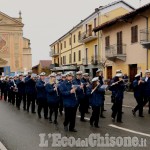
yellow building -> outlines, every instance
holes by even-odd
[[[107,59],[105,75],[106,78],[112,78],[115,74],[116,70],[121,69],[123,72],[128,74],[131,82],[133,81],[135,74],[141,72],[145,72],[146,69],[150,68],[150,51],[147,49],[150,49],[150,3],[129,13],[125,15],[116,18],[103,24],[93,30],[96,32],[102,31],[102,46],[103,52],[102,50],[103,57]]]
[[[119,1],[112,3],[95,9],[93,13],[83,20],[72,29],[53,43],[50,46],[51,52],[50,50],[50,55],[52,58],[52,62],[57,67],[53,70],[58,71],[65,70],[69,70],[70,66],[72,70],[81,70],[84,72],[89,72],[91,76],[95,76],[95,73],[98,68],[102,67],[101,65],[104,60],[104,59],[101,54],[102,45],[101,38],[101,32],[95,33],[93,31],[94,28],[100,25],[105,22],[110,20],[120,15],[126,14],[127,13],[133,10],[133,8],[129,5],[123,1]],[[67,65],[68,67],[65,66]]]
[[[19,14],[19,18],[13,18],[1,12],[0,13],[0,73],[1,75],[4,71],[5,74],[13,74],[18,71],[23,73],[24,69],[28,70],[32,68],[31,57],[31,49],[29,46],[29,40],[27,40],[24,38],[23,37],[23,26],[21,15],[21,11]]]

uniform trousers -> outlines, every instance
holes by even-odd
[[[65,127],[69,125],[69,130],[73,130],[75,128],[75,124],[76,116],[77,107],[66,107],[64,108],[65,112],[65,116],[64,125]]]
[[[114,118],[115,119],[117,115],[117,121],[120,122],[122,121],[122,108],[123,100],[116,98],[116,100],[113,104],[112,109],[112,118]]]

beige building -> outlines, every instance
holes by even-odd
[[[32,58],[30,44],[30,40],[23,38],[23,28],[24,24],[22,23],[21,12],[19,14],[19,18],[13,18],[1,12],[0,13],[0,73],[1,75],[4,71],[5,74],[12,74],[12,75],[16,72],[23,72],[31,69],[32,67],[32,62],[31,64]]]
[[[69,70],[71,67],[71,70],[81,70],[84,72],[89,72],[91,76],[95,76],[96,70],[102,66],[103,59],[101,53],[102,46],[101,43],[102,43],[101,38],[101,32],[95,33],[93,31],[94,28],[116,17],[127,13],[133,10],[134,8],[129,5],[125,2],[121,0],[114,2],[104,6],[101,6],[95,9],[95,11],[86,18],[80,22],[64,35],[50,45],[50,49],[51,49],[50,55],[52,58],[52,62],[56,68],[54,68],[54,71],[58,71]]]
[[[141,72],[145,72],[146,69],[150,68],[150,51],[148,50],[150,47],[150,4],[148,4],[144,6],[127,14],[109,21],[94,29],[95,32],[100,31],[102,31],[102,45],[103,49],[102,54],[107,60],[105,71],[105,77],[107,78],[111,78],[114,76],[117,69],[122,69],[123,73],[127,73],[129,76],[131,81],[133,81],[135,74]]]

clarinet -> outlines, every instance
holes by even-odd
[[[98,88],[100,84],[96,86],[91,92],[92,95],[97,88]]]
[[[55,85],[57,96],[59,96],[57,86],[57,84]]]

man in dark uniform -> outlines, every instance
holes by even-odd
[[[3,75],[1,78],[1,100],[3,98],[5,85],[5,79],[4,81],[5,77]]]
[[[104,84],[103,77],[103,70],[102,69],[98,69],[96,72],[97,77],[99,77],[99,81],[101,86]],[[100,111],[100,116],[101,118],[105,118],[105,116],[103,114],[104,110],[105,112],[104,107],[104,102],[101,106]],[[103,97],[103,101],[105,101],[105,93],[104,91]]]
[[[86,110],[86,105],[85,104],[87,100],[86,98],[85,100],[85,97],[84,84],[83,85],[81,78],[82,80],[82,72],[80,71],[79,70],[76,74],[76,78],[74,79],[72,83],[75,85],[78,85],[80,87],[78,88],[77,88],[76,92],[79,103],[79,110],[81,114],[81,116],[80,121],[84,122],[87,120],[84,119]]]
[[[149,108],[148,112],[150,115],[150,70],[146,70],[145,74],[144,83],[145,81],[144,86],[144,99],[143,106],[145,106],[148,102],[149,104]]]
[[[112,109],[112,121],[114,122],[116,118],[117,115],[117,121],[118,123],[122,123],[122,109],[124,94],[125,87],[122,77],[123,76],[122,73],[117,73],[110,87],[110,91],[112,91],[114,96],[114,99]]]
[[[77,132],[77,130],[75,128],[76,113],[78,104],[78,101],[76,93],[76,88],[72,86],[74,85],[72,83],[73,77],[73,73],[71,72],[69,72],[65,75],[67,76],[66,78],[66,82],[65,80],[60,88],[60,91],[62,95],[64,108],[65,113],[64,128],[65,131],[68,131],[68,124],[69,126],[69,131],[72,132]]]
[[[18,97],[17,104],[17,108],[20,109],[20,105],[22,100],[23,100],[23,109],[26,110],[26,99],[25,88],[25,84],[23,76],[23,74],[19,74],[19,78],[16,83],[16,84],[18,88]]]
[[[133,115],[135,116],[136,115],[136,111],[139,110],[139,117],[144,117],[143,114],[143,96],[144,86],[144,82],[141,77],[141,74],[140,73],[135,76],[135,80],[133,82],[134,98],[135,97],[137,103],[136,107],[132,110]]]
[[[34,113],[35,113],[35,101],[36,91],[35,87],[36,81],[35,83],[34,77],[31,77],[31,72],[29,72],[27,77],[25,79],[25,91],[27,95],[27,112],[29,112],[30,105],[32,102],[31,112]]]
[[[45,79],[45,72],[43,72],[40,74],[40,78],[36,83],[37,96],[38,110],[38,117],[41,118],[41,112],[43,107],[44,111],[44,118],[47,119],[48,119],[47,115],[48,117],[48,106],[47,102],[46,93],[45,84],[46,86]]]
[[[85,103],[85,113],[90,113],[88,112],[89,106],[89,97],[86,93],[88,92],[86,92],[87,90],[87,86],[89,86],[91,84],[89,80],[89,74],[87,73],[83,73],[83,78],[81,79],[81,83],[82,82],[84,86],[85,100],[86,100]]]
[[[9,77],[9,81],[8,84],[9,88],[8,93],[8,102],[11,103],[12,103],[13,99],[13,90],[14,88],[13,77]]]
[[[60,99],[59,110],[60,115],[62,116],[63,112],[62,114],[63,108],[63,100],[60,92],[59,92],[60,96],[59,94]],[[60,82],[59,80],[58,90],[60,91],[59,88],[63,83],[66,79],[66,74],[62,74],[61,77]]]

